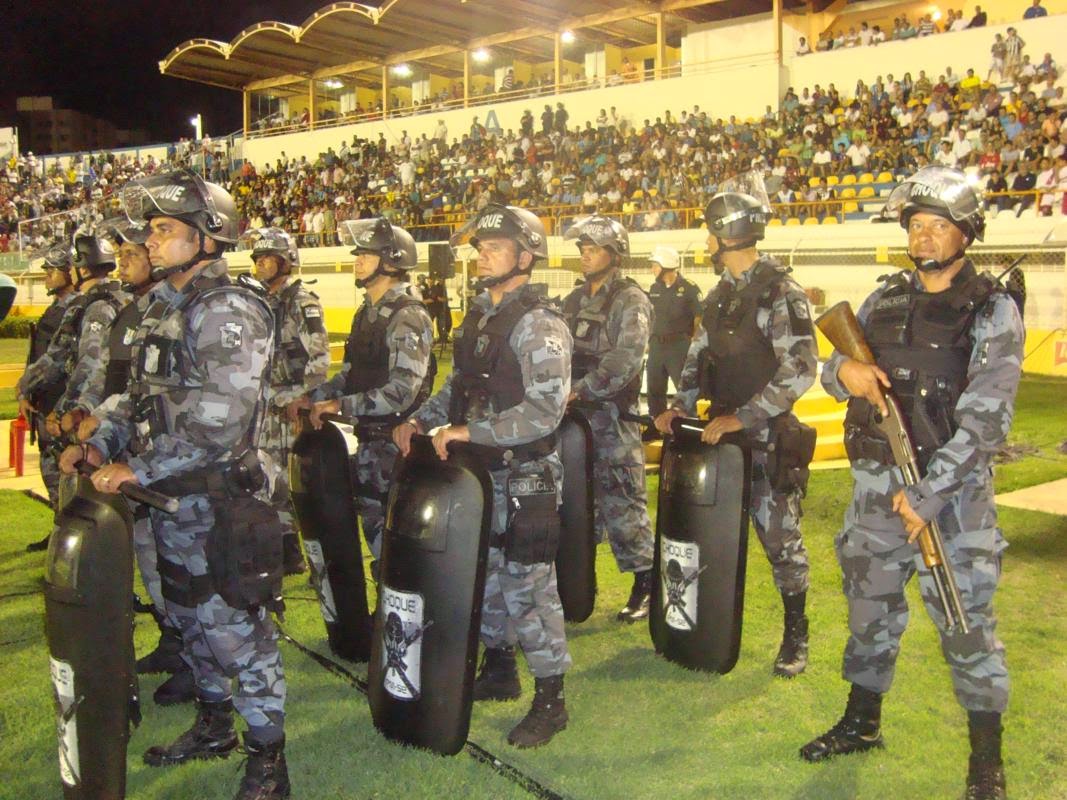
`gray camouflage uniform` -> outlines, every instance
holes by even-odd
[[[974,321],[967,384],[952,413],[958,428],[950,440],[933,454],[922,482],[904,490],[912,507],[923,520],[937,519],[943,536],[947,560],[955,576],[971,633],[945,632],[945,621],[933,582],[923,564],[917,544],[908,544],[903,524],[891,505],[893,496],[904,487],[899,470],[864,458],[852,463],[853,498],[835,543],[849,609],[850,636],[844,653],[843,677],[878,694],[890,690],[896,660],[909,612],[903,587],[918,571],[922,600],[941,635],[942,651],[950,667],[957,700],[968,711],[1004,712],[1007,703],[1009,684],[1003,646],[996,636],[992,600],[1001,572],[1001,553],[1007,545],[998,526],[993,490],[991,459],[1011,428],[1023,352],[1024,330],[1015,302],[1006,294],[995,293]],[[841,400],[849,395],[836,376],[844,357],[835,351],[823,369],[822,382],[828,392]],[[857,315],[862,325],[886,287],[870,295]]]
[[[559,597],[554,563],[521,564],[507,559],[503,548],[489,547],[480,637],[487,648],[499,649],[520,644],[534,678],[543,678],[565,674],[572,663],[565,637],[563,610]],[[561,422],[570,388],[571,335],[564,321],[547,309],[537,308],[520,317],[508,340],[521,365],[525,389],[524,399],[514,406],[469,423],[470,441],[479,444],[507,447],[535,441],[553,433]],[[424,431],[447,423],[454,376],[450,375],[440,390],[414,416]],[[507,481],[509,469],[491,471],[494,494],[491,534],[503,535],[508,527]],[[486,320],[500,312],[523,291],[545,291],[543,287],[529,284],[505,295],[499,305],[493,307],[487,291],[470,301],[484,312]],[[549,469],[557,486],[557,505],[562,478],[562,466],[556,453],[526,463],[531,471]]]
[[[132,295],[120,289],[121,284],[117,281],[102,281],[90,291],[105,293],[113,298],[112,302],[94,299],[86,309],[82,319],[76,349],[69,352],[66,366],[69,375],[66,391],[55,406],[58,416],[78,408],[88,413],[104,400],[104,385],[109,357],[108,337],[118,309],[133,300]]]
[[[65,386],[61,383],[55,386],[38,385],[37,389],[32,392],[38,412],[35,416],[37,443],[40,455],[39,464],[42,478],[52,505],[56,507],[58,500],[58,489],[60,476],[57,458],[53,445],[53,439],[45,428],[44,418],[54,407],[55,402],[62,396]],[[56,297],[42,319],[47,315],[58,316],[60,325],[54,328],[53,337],[61,330],[62,319],[69,304],[78,294],[72,291],[61,297]],[[35,338],[30,347],[41,354],[27,367],[26,372],[44,356],[51,346],[51,337],[47,342]],[[22,394],[23,382],[20,378],[18,392]],[[51,397],[51,402],[41,403],[41,398]],[[39,326],[37,334],[39,338],[42,332]]]
[[[270,386],[268,393],[268,408],[260,436],[260,447],[269,454],[275,467],[275,484],[270,503],[278,514],[285,535],[295,535],[290,498],[288,475],[289,451],[295,439],[292,426],[287,420],[285,409],[288,404],[306,395],[326,380],[330,362],[329,338],[325,327],[322,307],[316,295],[305,288],[298,278],[288,277],[279,291],[271,294],[269,300],[275,315],[275,348],[272,356]]]
[[[226,261],[216,260],[203,267],[194,282],[178,291],[166,280],[151,290],[152,302],[134,344],[130,390],[106,413],[90,443],[111,459],[130,446],[136,453],[126,461],[142,486],[162,479],[221,469],[243,451],[265,402],[274,329],[271,314],[264,304],[238,291],[217,291],[181,309],[199,279],[216,279],[226,274]],[[179,621],[185,653],[191,656],[199,700],[217,703],[231,698],[233,677],[239,684],[232,701],[257,741],[274,742],[283,736],[285,683],[275,627],[268,611],[262,607],[252,611],[230,607],[213,588],[190,608],[170,598],[166,574],[173,573],[203,580],[207,573],[206,543],[215,522],[216,509],[226,502],[199,493],[182,496],[177,514],[151,511],[168,612]],[[166,375],[177,388],[156,395],[162,430],[151,431],[135,421],[134,392],[147,370]],[[187,357],[158,365],[165,353],[145,339],[151,335],[180,342]]]
[[[604,310],[606,322],[602,332],[602,353],[597,367],[575,382],[572,389],[582,401],[608,401],[597,411],[582,410],[592,428],[594,452],[594,471],[595,523],[598,541],[608,538],[619,569],[623,572],[643,572],[652,569],[654,540],[648,513],[644,450],[638,423],[619,421],[619,408],[608,400],[641,374],[651,326],[651,304],[646,294],[636,285],[621,289],[616,293],[610,308]],[[581,310],[602,301],[614,283],[624,279],[616,269],[599,289],[596,297],[590,297],[588,284],[577,287],[568,299],[578,296]],[[624,411],[640,413],[634,402]],[[568,315],[571,330],[575,328],[575,319]]]
[[[406,412],[415,402],[429,369],[433,342],[433,325],[426,308],[413,305],[398,309],[386,329],[390,377],[385,385],[355,394],[344,394],[351,365],[346,362],[335,376],[312,393],[312,401],[339,399],[342,414],[355,417],[385,417]],[[380,557],[382,532],[384,525],[384,502],[390,486],[399,451],[391,441],[391,428],[380,438],[360,439],[356,454],[359,510],[364,536],[375,560]],[[377,304],[372,304],[367,295],[357,314],[373,315],[368,319],[373,322],[383,304],[387,305],[398,297],[409,293],[410,285],[405,282],[393,286],[384,293]]]
[[[795,281],[788,280],[769,308],[758,306],[756,313],[757,325],[773,349],[778,366],[770,382],[735,411],[749,437],[761,443],[769,442],[769,419],[791,411],[795,403],[814,382],[817,369],[817,343],[813,332],[797,335],[794,330],[790,309],[802,308],[805,321],[811,318],[806,294]],[[753,449],[750,500],[750,517],[772,568],[775,583],[781,594],[794,595],[807,590],[809,583],[809,565],[799,526],[801,512],[799,490],[784,494],[773,489],[766,474],[767,452]],[[689,415],[695,415],[698,396],[698,361],[701,351],[708,346],[708,332],[702,325],[689,348],[679,390],[671,405]],[[755,265],[735,280],[728,270],[722,275],[721,281],[732,285],[739,291],[749,284]]]

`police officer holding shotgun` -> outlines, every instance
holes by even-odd
[[[985,224],[980,197],[961,171],[934,165],[920,170],[892,191],[885,212],[898,215],[908,237],[908,254],[917,269],[887,276],[856,314],[876,364],[866,364],[835,351],[823,369],[822,380],[828,392],[848,402],[845,439],[854,481],[853,497],[836,544],[849,611],[849,637],[844,654],[843,677],[852,684],[844,715],[832,728],[800,749],[801,757],[812,762],[883,746],[880,725],[882,697],[889,691],[908,614],[905,585],[918,571],[922,601],[938,628],[958,702],[967,710],[971,749],[965,797],[969,800],[995,800],[1006,796],[1001,749],[1001,718],[1007,704],[1009,683],[1003,645],[997,637],[992,602],[1001,571],[1001,554],[1006,545],[997,521],[990,461],[1010,430],[1023,353],[1024,329],[1016,300],[988,273],[978,273],[965,250],[983,236]],[[946,566],[954,575],[966,624],[949,626],[930,572],[923,568],[916,539],[935,520],[942,534]],[[888,439],[877,426],[887,413],[885,390],[894,394],[909,430],[921,480],[905,487]]]
[[[530,711],[507,736],[510,744],[523,748],[544,745],[568,724],[562,679],[570,664],[554,564],[560,534],[559,503],[562,469],[557,453],[555,432],[562,419],[570,386],[571,338],[566,324],[544,298],[546,286],[529,284],[535,262],[548,256],[544,227],[533,213],[518,207],[489,204],[460,232],[477,250],[478,293],[472,301],[467,314],[454,336],[454,370],[443,386],[410,420],[396,427],[393,437],[403,455],[409,451],[412,434],[434,431],[433,445],[443,460],[450,441],[468,441],[512,452],[510,461],[490,465],[494,499],[480,637],[487,650],[474,686],[474,700],[514,700],[521,694],[515,659],[515,643],[520,645],[535,679],[535,694]]]
[[[772,672],[788,679],[805,671],[808,654],[808,620],[805,614],[806,593],[809,586],[807,553],[799,531],[800,501],[806,482],[806,465],[789,464],[780,450],[772,473],[766,445],[774,439],[777,448],[791,450],[782,440],[790,441],[801,432],[791,410],[798,398],[814,383],[817,364],[817,348],[806,295],[778,262],[758,252],[756,245],[762,238],[771,212],[765,201],[742,192],[723,192],[712,198],[705,211],[709,251],[721,279],[705,300],[701,329],[690,346],[678,393],[669,409],[655,420],[660,432],[670,433],[672,418],[695,414],[698,396],[713,400],[702,440],[715,445],[724,434],[742,430],[756,443],[752,456],[751,518],[770,564],[785,607],[784,635]]]

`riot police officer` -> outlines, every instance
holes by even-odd
[[[281,529],[276,513],[261,498],[267,496],[265,455],[256,449],[259,421],[266,400],[274,330],[270,307],[260,292],[229,279],[223,253],[237,242],[237,211],[232,197],[222,188],[183,169],[133,182],[122,190],[123,207],[131,220],[147,221],[152,230],[146,244],[159,279],[133,347],[130,385],[112,409],[103,415],[86,448],[88,460],[97,464],[131,449],[126,463],[109,463],[93,475],[97,490],[112,493],[129,480],[182,498],[176,515],[151,512],[166,608],[179,621],[185,653],[191,656],[196,683],[197,714],[193,726],[169,745],[150,747],[143,758],[151,767],[178,764],[194,759],[225,757],[238,746],[232,718],[235,707],[249,725],[244,740],[248,758],[238,800],[288,797],[290,789],[284,754],[284,677],[271,610],[278,608],[282,576]],[[69,471],[82,455],[81,447],[66,450],[60,466]]]
[[[46,432],[55,440],[72,433],[78,424],[103,398],[103,387],[108,358],[107,337],[118,310],[128,299],[128,295],[120,290],[118,281],[108,280],[108,274],[116,267],[114,250],[110,242],[82,229],[75,235],[70,256],[75,278],[73,286],[76,292],[68,304],[59,328],[53,336],[45,353],[26,370],[19,382],[20,409],[32,410],[26,399],[40,392],[61,391],[45,421]],[[34,544],[34,549],[46,549],[48,537]]]
[[[668,433],[672,417],[695,413],[698,396],[713,400],[702,440],[714,445],[723,434],[743,430],[757,445],[753,457],[750,515],[771,566],[785,609],[784,638],[774,664],[774,674],[791,678],[806,670],[808,648],[808,621],[805,612],[809,575],[808,559],[799,528],[800,500],[806,486],[797,477],[806,466],[790,469],[789,460],[778,457],[773,475],[766,450],[758,448],[775,438],[776,446],[792,449],[799,424],[790,409],[816,379],[817,347],[806,294],[779,263],[756,249],[771,214],[765,203],[749,194],[723,191],[712,198],[705,211],[709,253],[722,278],[705,300],[701,330],[691,343],[678,392],[670,408],[656,419],[657,428]]]
[[[564,299],[563,310],[575,342],[570,399],[600,404],[595,411],[582,410],[589,420],[593,435],[595,524],[601,540],[606,532],[620,571],[634,573],[634,583],[626,606],[618,612],[617,619],[631,623],[648,617],[652,583],[653,535],[647,509],[647,493],[641,437],[637,423],[620,421],[619,412],[636,414],[645,354],[653,315],[649,298],[634,281],[621,275],[621,266],[630,253],[628,233],[619,222],[605,217],[591,216],[576,222],[565,234],[565,238],[577,240],[584,282]]]
[[[908,254],[917,270],[889,276],[863,304],[857,316],[877,365],[862,364],[835,351],[823,369],[822,383],[837,399],[849,398],[845,438],[854,481],[853,497],[836,545],[849,611],[849,639],[844,652],[843,676],[853,684],[844,715],[836,725],[800,750],[809,762],[881,746],[880,701],[892,684],[895,663],[908,616],[904,585],[918,571],[922,600],[940,633],[942,653],[949,664],[957,701],[968,711],[971,748],[966,799],[1004,798],[1006,789],[1001,752],[1001,718],[1007,704],[1009,685],[1003,645],[997,637],[992,601],[1001,571],[1001,555],[1006,543],[997,524],[990,461],[1010,430],[1023,353],[1024,331],[1018,305],[988,273],[978,274],[965,249],[983,237],[985,222],[980,198],[961,171],[938,166],[923,168],[893,190],[887,202],[887,213],[897,212],[908,237]],[[941,529],[947,565],[954,572],[970,632],[949,629],[929,572],[923,568],[915,540],[928,522],[936,519]],[[893,391],[910,429],[922,479],[905,488],[884,435],[874,425],[876,414],[885,412],[883,387]]]
[[[649,258],[654,280],[648,293],[653,309],[653,323],[650,335],[646,370],[649,414],[655,418],[667,408],[667,378],[678,388],[690,341],[694,333],[695,325],[701,314],[701,298],[699,288],[680,274],[680,256],[676,249],[665,246],[655,246]]]
[[[293,268],[299,264],[299,253],[292,237],[280,228],[261,228],[245,233],[246,241],[250,242],[255,277],[267,287],[275,321],[275,339],[268,404],[260,444],[269,454],[277,469],[272,503],[281,520],[284,532],[283,547],[286,574],[296,574],[306,570],[289,500],[288,467],[289,451],[294,440],[293,424],[297,422],[298,400],[326,380],[330,362],[329,340],[325,325],[322,306],[317,296],[305,287],[302,281],[292,275]]]
[[[474,700],[514,700],[521,694],[513,646],[519,642],[535,680],[535,694],[530,711],[509,733],[508,743],[523,748],[543,745],[568,724],[562,679],[570,664],[554,564],[560,529],[558,506],[563,468],[555,451],[557,431],[569,393],[571,338],[565,323],[544,298],[546,287],[529,283],[534,263],[548,256],[544,226],[533,213],[519,207],[488,204],[461,232],[477,250],[478,292],[454,337],[454,370],[441,389],[410,420],[394,429],[394,439],[403,454],[409,452],[411,435],[441,426],[432,440],[439,455],[446,459],[449,441],[468,441],[512,451],[511,462],[491,464],[494,498],[481,632],[486,651],[474,688]]]
[[[101,416],[116,405],[128,386],[133,344],[140,324],[151,300],[149,293],[158,280],[154,275],[146,243],[150,231],[146,223],[134,224],[124,217],[106,221],[104,227],[117,252],[119,281],[132,298],[118,313],[109,334],[107,367],[104,382],[104,401],[78,427],[78,440],[90,439]],[[141,577],[152,604],[152,614],[161,632],[156,649],[137,660],[136,667],[138,674],[172,673],[154,692],[153,697],[157,704],[165,706],[194,700],[194,678],[187,656],[182,658],[182,639],[177,619],[171,617],[166,608],[157,562],[156,544],[147,505],[136,504],[131,509],[134,518],[133,533],[134,550]]]
[[[436,369],[432,354],[433,325],[425,306],[409,294],[408,272],[417,264],[416,244],[410,234],[381,217],[341,222],[341,240],[354,246],[356,285],[365,291],[364,301],[354,317],[342,368],[333,378],[313,392],[312,424],[321,428],[320,414],[339,412],[359,419],[355,431],[359,444],[356,456],[360,514],[364,535],[375,561],[380,557],[385,502],[398,451],[391,438],[392,428],[415,412],[431,393]]]
[[[69,243],[56,242],[44,252],[45,285],[47,293],[54,298],[34,327],[26,367],[32,366],[46,353],[53,337],[59,328],[68,307],[76,294],[71,275],[72,263]],[[59,474],[53,440],[44,425],[44,420],[52,411],[65,389],[64,379],[31,396],[19,397],[19,411],[27,418],[36,437],[40,455],[40,467],[43,481],[53,508],[57,506]],[[48,536],[27,546],[29,552],[46,549],[48,542]]]

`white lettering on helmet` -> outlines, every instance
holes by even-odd
[[[503,213],[493,213],[484,216],[480,221],[479,219],[478,228],[481,229],[501,229],[504,217]]]
[[[179,185],[168,185],[156,190],[155,195],[156,199],[163,200],[179,200],[185,195],[186,187]]]

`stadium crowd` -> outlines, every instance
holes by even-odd
[[[381,132],[376,140],[354,138],[311,158],[286,156],[259,170],[247,162],[227,177],[228,159],[216,156],[213,147],[172,147],[167,162],[188,165],[197,155],[214,180],[228,180],[247,226],[276,225],[300,236],[301,245],[334,244],[339,221],[383,214],[424,241],[446,237],[450,224],[493,201],[520,205],[561,221],[594,211],[615,215],[633,232],[699,225],[695,214],[730,176],[755,166],[764,169],[770,199],[782,221],[862,213],[863,195],[841,186],[857,181],[883,189],[898,176],[930,163],[958,166],[984,182],[991,210],[1020,213],[1036,204],[1040,213],[1062,212],[1067,179],[1065,104],[1058,65],[1047,53],[1036,65],[1025,54],[1010,73],[1001,65],[999,86],[981,78],[975,67],[961,75],[948,66],[940,75],[885,75],[842,92],[833,84],[788,91],[776,111],[769,106],[760,119],[715,119],[699,108],[636,121],[610,108],[575,126],[562,100],[523,114],[518,130],[489,131],[476,115],[462,136],[452,136],[441,119],[432,135],[413,137],[403,130],[391,144]],[[0,250],[17,249],[16,223],[91,202],[106,203],[117,185],[161,168],[158,161],[105,153],[77,159],[63,170],[53,164],[45,173],[30,153],[9,162],[0,178]],[[23,247],[32,247],[49,233],[45,226],[24,231]]]

